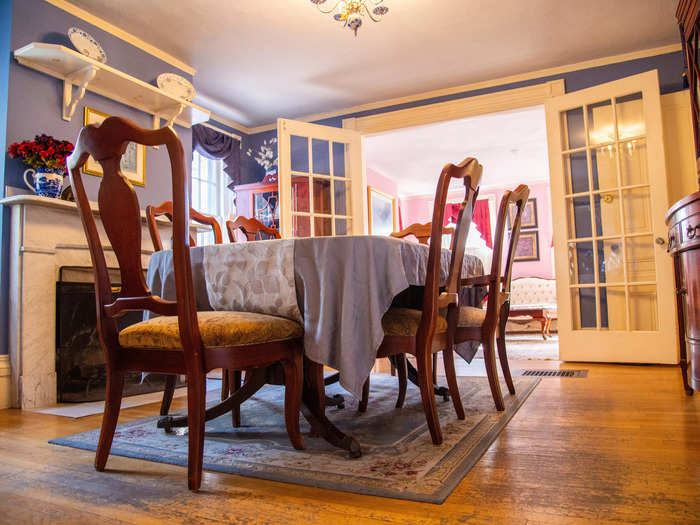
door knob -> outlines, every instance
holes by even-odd
[[[657,237],[655,240],[656,244],[662,246],[666,243],[665,239],[661,237]]]

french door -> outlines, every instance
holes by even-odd
[[[550,99],[545,103],[548,134],[552,206],[555,221],[554,242],[559,318],[560,359],[570,361],[657,363],[678,363],[676,319],[672,263],[665,250],[666,232],[664,218],[668,202],[659,88],[657,72],[652,71]]]
[[[286,238],[364,234],[366,230],[366,203],[364,193],[365,184],[362,166],[362,143],[360,133],[350,130],[283,119],[278,119],[279,177],[279,202],[281,235]]]

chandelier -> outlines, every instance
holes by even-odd
[[[371,20],[378,23],[389,10],[387,6],[381,5],[384,0],[344,0],[336,1],[332,8],[325,10],[320,6],[328,0],[309,0],[316,5],[322,13],[327,14],[334,13],[333,19],[343,23],[343,27],[346,27],[353,31],[356,37],[358,29],[362,26],[364,14],[368,15]]]

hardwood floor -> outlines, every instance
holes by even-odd
[[[205,471],[201,494],[187,491],[186,468],[111,456],[104,474],[93,470],[94,453],[46,444],[49,439],[99,427],[100,415],[77,420],[16,410],[0,410],[0,523],[200,523],[362,523],[367,522],[440,524],[457,523],[700,523],[700,393],[691,398],[683,394],[678,367],[598,365],[561,365],[590,370],[588,379],[544,379],[485,455],[442,506],[349,494]],[[122,411],[120,422],[156,414],[158,403]],[[524,365],[536,368],[559,366],[558,362],[529,362]],[[175,399],[175,406],[181,406],[184,399]],[[513,362],[513,369],[524,366]]]

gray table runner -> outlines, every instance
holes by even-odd
[[[280,315],[303,322],[305,354],[312,360],[339,370],[341,385],[354,395],[360,397],[364,382],[372,368],[384,334],[380,321],[397,295],[410,287],[424,285],[429,247],[388,237],[355,236],[351,237],[329,237],[291,240],[275,240],[196,247],[191,249],[193,277],[199,310],[238,309]],[[148,269],[147,280],[152,292],[166,299],[175,299],[172,253],[168,251],[153,253]],[[478,258],[466,255],[463,267],[463,277],[483,275],[483,266]],[[484,294],[469,291],[462,295],[463,304],[477,305]],[[459,354],[469,362],[476,351],[476,345],[466,344],[456,349]],[[451,252],[443,250],[441,261],[441,280],[446,280]]]

